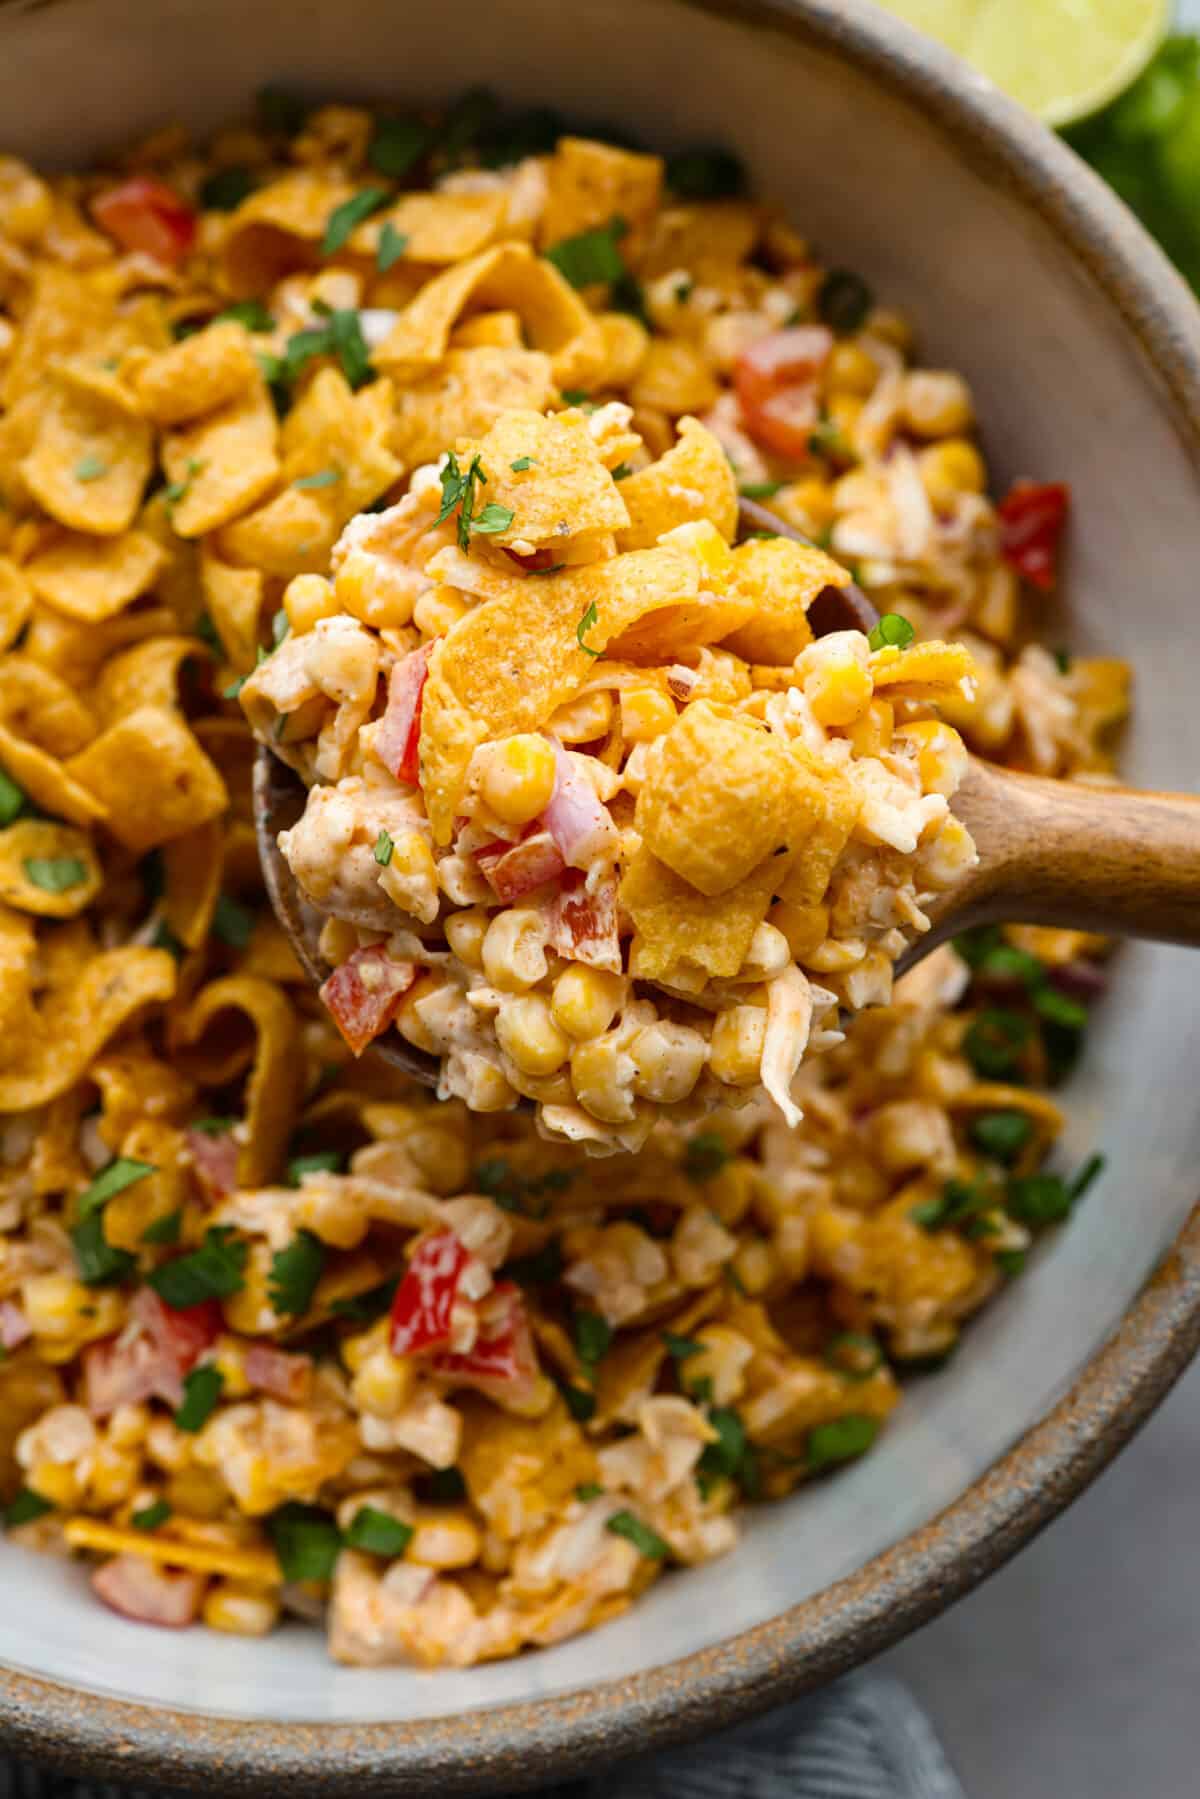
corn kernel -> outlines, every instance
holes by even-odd
[[[799,906],[780,901],[774,905],[768,915],[768,921],[785,936],[793,960],[803,962],[823,943],[829,931],[829,911],[825,905]]]
[[[631,1083],[633,1069],[631,1060],[617,1048],[611,1037],[604,1037],[579,1045],[571,1055],[571,1080],[576,1096],[583,1107],[602,1122],[617,1124],[631,1122],[637,1113]]]
[[[80,1483],[74,1465],[67,1463],[56,1463],[46,1461],[36,1463],[29,1473],[28,1484],[37,1494],[59,1508],[71,1508],[77,1503],[80,1493]]]
[[[482,948],[484,936],[490,922],[489,914],[480,908],[471,908],[448,914],[444,925],[445,933],[451,952],[466,966],[477,971],[482,969]]]
[[[923,792],[951,796],[956,792],[967,772],[969,759],[963,740],[953,726],[937,719],[922,719],[903,725],[895,733],[897,739],[914,747]]]
[[[68,1275],[52,1273],[30,1277],[22,1283],[21,1294],[26,1318],[34,1335],[43,1340],[42,1351],[47,1354],[47,1343],[67,1346],[72,1352],[85,1343],[110,1334],[120,1326],[123,1318],[122,1302],[116,1293],[83,1285]]]
[[[396,1027],[408,1042],[429,1054],[439,1053],[437,1043],[417,1011],[418,1003],[437,991],[439,983],[434,977],[427,975],[418,978],[405,996],[395,1021]]]
[[[173,1474],[167,1483],[164,1496],[176,1514],[196,1518],[217,1518],[223,1513],[228,1502],[228,1489],[215,1471],[199,1467],[190,1467]]]
[[[962,493],[982,493],[986,485],[986,471],[980,451],[964,437],[950,437],[921,451],[917,459],[919,474],[929,497],[934,503],[951,501]]]
[[[725,1084],[736,1086],[751,1085],[758,1081],[766,1026],[766,1014],[762,1008],[748,1005],[739,1005],[719,1014],[712,1029],[709,1065],[715,1077]]]
[[[230,1580],[221,1580],[214,1583],[205,1598],[202,1608],[202,1620],[209,1628],[231,1634],[256,1637],[268,1634],[279,1620],[282,1605],[276,1595],[266,1590]]]
[[[539,914],[530,908],[510,908],[493,917],[484,936],[482,950],[483,969],[490,983],[504,992],[517,993],[535,985],[546,976],[548,965],[545,950],[545,925]]]
[[[580,695],[557,710],[550,719],[548,728],[562,743],[592,743],[606,735],[610,727],[612,715],[612,700],[608,690],[598,689]]]
[[[753,1297],[765,1292],[778,1272],[777,1260],[769,1243],[763,1238],[754,1238],[741,1244],[733,1259],[733,1268],[747,1294]]]
[[[973,409],[969,390],[962,377],[950,371],[928,370],[912,370],[904,378],[902,416],[909,430],[922,437],[942,437],[959,434],[970,427],[973,419]]]
[[[895,711],[893,703],[876,696],[867,708],[846,731],[856,757],[880,757],[891,748]]]
[[[510,1000],[500,1007],[495,1023],[497,1038],[502,1049],[523,1073],[536,1077],[552,1075],[566,1060],[570,1047],[568,1039],[553,1019],[549,1004],[539,995],[524,995]]]
[[[572,963],[559,977],[554,987],[551,1004],[554,1021],[571,1037],[582,1041],[596,1037],[607,1030],[624,998],[624,983],[620,975]]]
[[[739,981],[768,979],[787,967],[792,958],[786,938],[776,926],[764,921],[756,929],[746,956],[738,972]]]
[[[397,907],[425,924],[431,924],[438,915],[439,899],[437,868],[428,841],[420,830],[411,830],[395,836],[388,862],[379,868],[379,885]]]
[[[835,517],[833,484],[814,476],[787,485],[775,496],[774,507],[783,517],[811,535],[818,535],[831,526]]]
[[[251,1392],[250,1384],[245,1375],[244,1357],[240,1344],[231,1338],[225,1337],[219,1340],[216,1351],[212,1359],[223,1380],[222,1399],[236,1399],[245,1397]]]
[[[411,1363],[393,1355],[388,1348],[380,1348],[364,1360],[352,1382],[352,1394],[356,1405],[361,1409],[383,1417],[394,1417],[410,1400],[415,1379]]]
[[[450,630],[470,609],[468,602],[452,587],[440,585],[428,590],[419,597],[413,609],[413,621],[427,637],[436,638],[445,636]]]
[[[432,1510],[417,1515],[412,1536],[405,1549],[405,1559],[423,1566],[436,1569],[464,1568],[470,1566],[478,1560],[482,1546],[482,1535],[478,1525],[466,1511]]]
[[[658,542],[671,544],[693,555],[707,572],[720,575],[728,571],[731,561],[731,550],[712,520],[703,519],[685,523],[662,533]]]
[[[323,959],[334,966],[339,965],[353,954],[360,945],[356,928],[344,920],[329,916],[323,923],[318,941],[318,948]]]
[[[859,395],[847,392],[833,394],[827,404],[827,413],[830,423],[844,444],[853,444],[854,432],[865,403]]]
[[[835,344],[825,368],[824,378],[827,395],[846,393],[864,398],[872,392],[879,378],[879,369],[873,358],[858,344],[851,340],[842,340]]]
[[[283,597],[283,605],[293,632],[298,635],[311,632],[319,620],[335,616],[341,609],[332,585],[326,578],[314,573],[297,575],[288,584]]]
[[[635,1070],[633,1090],[642,1097],[663,1105],[681,1102],[693,1091],[705,1064],[708,1047],[700,1031],[666,1020],[658,1020],[639,1031],[630,1045],[629,1051]]]
[[[553,746],[546,738],[534,733],[525,733],[507,738],[489,747],[485,755],[480,791],[483,804],[504,823],[516,826],[527,824],[545,810],[554,789],[557,765]]]
[[[829,662],[812,670],[805,678],[803,691],[818,722],[826,726],[836,727],[850,725],[867,709],[873,696],[873,687],[870,673],[855,661]]]
[[[27,165],[13,156],[0,157],[0,234],[18,244],[33,244],[41,237],[51,222],[53,211],[53,200],[49,188]]]
[[[994,642],[1007,645],[1011,643],[1016,633],[1018,618],[1019,590],[1016,570],[1004,563],[997,563],[981,577],[972,605],[971,624]]]
[[[689,1356],[683,1371],[685,1386],[704,1381],[711,1382],[713,1402],[720,1406],[730,1405],[740,1397],[745,1389],[745,1368],[754,1357],[754,1348],[749,1340],[728,1326],[719,1324],[707,1324],[694,1333],[694,1340],[703,1346],[700,1353]]]
[[[102,1443],[96,1452],[87,1484],[90,1499],[98,1505],[106,1507],[115,1505],[130,1496],[141,1474],[141,1459],[138,1453],[118,1449],[107,1443]]]
[[[629,744],[652,741],[670,729],[676,721],[676,709],[669,696],[655,687],[642,687],[628,690],[621,695],[620,705],[623,738]]]
[[[373,1355],[386,1348],[390,1341],[390,1322],[385,1316],[366,1330],[346,1336],[341,1343],[341,1355],[346,1366],[354,1373],[358,1372]]]

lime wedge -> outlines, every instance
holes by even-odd
[[[1170,28],[1171,0],[879,0],[884,8],[941,41],[1052,127],[1062,127],[1089,116],[1116,97],[1140,74]]]

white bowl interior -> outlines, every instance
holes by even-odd
[[[383,0],[294,0],[287,13],[237,0],[60,0],[54,7],[0,14],[0,108],[5,148],[57,162],[89,154],[177,116],[201,126],[231,115],[268,79],[330,97],[356,94],[421,102],[481,80],[516,101],[554,104],[570,115],[625,120],[649,142],[727,141],[832,261],[857,268],[918,321],[926,358],[963,370],[974,388],[996,477],[1069,478],[1075,491],[1068,608],[1052,636],[1129,657],[1137,669],[1138,715],[1126,766],[1134,782],[1187,787],[1200,760],[1200,713],[1175,662],[1192,636],[1193,572],[1200,560],[1196,473],[1159,390],[1111,307],[1046,226],[960,160],[958,146],[922,115],[828,55],[671,0],[467,3],[447,9]],[[1200,957],[1139,948],[1126,953],[1070,1095],[1066,1164],[1102,1147],[1109,1166],[1076,1218],[972,1327],[950,1368],[915,1385],[882,1443],[861,1466],[754,1516],[731,1558],[663,1581],[624,1619],[578,1641],[507,1664],[436,1675],[335,1669],[316,1633],[290,1629],[264,1642],[149,1631],[121,1622],[88,1600],[80,1571],[0,1545],[6,1602],[0,1614],[0,1662],[100,1692],[232,1716],[344,1722],[432,1717],[623,1678],[732,1636],[817,1592],[933,1517],[1042,1415],[1115,1326],[1196,1199],[1200,1115],[1192,1099],[1200,1045]]]

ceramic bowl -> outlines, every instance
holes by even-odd
[[[315,94],[428,101],[482,81],[516,102],[553,104],[569,115],[618,120],[658,147],[696,140],[730,143],[833,263],[857,268],[919,322],[924,361],[964,370],[975,393],[995,477],[1068,478],[1076,494],[1067,603],[1047,631],[1132,660],[1138,701],[1126,768],[1135,783],[1187,787],[1200,763],[1200,717],[1188,668],[1199,552],[1200,312],[1159,253],[1102,185],[1058,143],[964,67],[858,0],[765,0],[721,7],[680,0],[455,0],[454,8],[393,0],[292,0],[287,9],[236,0],[0,0],[0,112],[5,146],[39,161],[79,158],[175,117],[203,127],[236,112],[269,79]],[[1200,1158],[1200,956],[1137,948],[1123,956],[1069,1099],[1066,1163],[1102,1147],[1108,1169],[1075,1218],[973,1324],[945,1372],[916,1382],[880,1445],[859,1465],[749,1519],[742,1544],[729,1558],[662,1581],[624,1619],[561,1647],[467,1672],[356,1671],[329,1664],[319,1633],[288,1629],[263,1642],[136,1628],[91,1603],[80,1571],[0,1545],[0,1733],[29,1752],[172,1786],[427,1794],[518,1788],[729,1723],[859,1663],[968,1589],[1066,1504],[1119,1448],[1179,1373],[1200,1338],[1200,1222],[1190,1219]]]

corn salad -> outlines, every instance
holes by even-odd
[[[1104,982],[1104,944],[1066,931],[975,932],[892,987],[892,961],[974,853],[949,807],[968,750],[1061,777],[1103,781],[1129,689],[1123,664],[1044,650],[1033,639],[1069,500],[1063,486],[1025,481],[994,505],[963,379],[918,363],[908,326],[850,274],[822,267],[781,213],[747,197],[731,156],[637,154],[467,100],[415,119],[268,94],[259,117],[198,148],[169,130],[94,172],[49,176],[0,157],[0,1493],[12,1545],[87,1558],[98,1600],[141,1623],[262,1635],[290,1616],[322,1624],[340,1662],[460,1666],[556,1642],[619,1615],[663,1572],[732,1550],[743,1501],[778,1497],[867,1451],[900,1399],[899,1374],[951,1354],[963,1321],[1020,1268],[1037,1229],[1062,1221],[1099,1166],[1050,1173],[1063,1079]],[[312,993],[263,897],[249,778],[259,739],[303,775],[309,803],[283,850],[325,920],[325,998]],[[883,615],[877,633],[812,636],[808,610],[855,574]],[[441,1094],[406,1088],[361,1049],[388,1028],[441,1059]],[[767,535],[734,543],[737,498],[756,498],[818,548]]]

